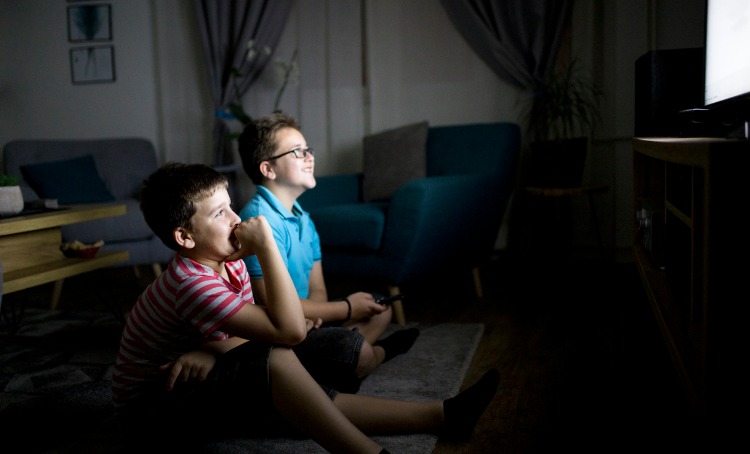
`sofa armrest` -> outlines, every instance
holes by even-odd
[[[415,272],[435,268],[447,263],[446,273],[451,271],[456,260],[467,263],[479,255],[481,249],[493,244],[498,233],[502,216],[497,216],[497,212],[505,207],[494,188],[498,186],[489,175],[453,175],[412,180],[399,188],[391,201],[386,222],[381,255],[387,259],[392,269],[390,273],[392,282],[402,282],[410,279]]]
[[[344,174],[316,177],[316,187],[303,193],[298,199],[301,206],[307,211],[327,206],[335,205],[356,203],[361,201],[361,189],[362,173],[350,173]]]

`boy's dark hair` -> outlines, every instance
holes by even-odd
[[[228,181],[226,176],[207,165],[171,162],[165,164],[145,179],[140,192],[140,207],[146,222],[152,230],[166,246],[176,251],[180,248],[174,239],[172,233],[175,228],[179,227],[190,228],[190,220],[197,210],[196,204],[202,200],[210,196],[219,188],[228,188]]]
[[[260,170],[260,163],[269,159],[276,153],[278,144],[276,138],[276,133],[280,130],[286,128],[300,129],[300,125],[294,117],[281,113],[276,113],[256,119],[247,125],[238,139],[238,149],[244,171],[255,185],[259,185],[265,180]]]

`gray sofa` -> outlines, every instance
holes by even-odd
[[[87,182],[103,183],[111,201],[127,205],[127,213],[123,216],[63,226],[62,231],[63,241],[77,240],[88,243],[104,240],[103,250],[125,250],[129,252],[129,261],[112,266],[134,266],[151,265],[157,275],[161,272],[161,266],[171,259],[174,252],[162,244],[146,224],[141,212],[137,195],[143,180],[158,167],[156,151],[151,141],[141,138],[111,138],[105,139],[51,140],[16,140],[8,142],[3,148],[4,170],[6,174],[19,178],[25,202],[57,195],[64,198],[70,195],[55,192],[66,189],[79,192],[81,197],[93,197],[95,191]],[[96,166],[91,171],[81,174],[76,163],[90,161],[91,156]],[[35,181],[30,172],[31,168],[40,171],[42,181]],[[64,181],[54,182],[59,176],[65,177]],[[101,200],[93,198],[85,200],[92,202]]]

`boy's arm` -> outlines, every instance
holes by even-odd
[[[376,315],[388,310],[388,308],[376,302],[371,294],[367,292],[357,292],[347,296],[345,300],[328,302],[326,301],[316,301],[308,299],[301,299],[302,306],[305,316],[309,319],[320,319],[324,322],[346,321],[351,320],[355,321],[365,319]]]
[[[167,390],[171,390],[178,379],[183,382],[194,380],[199,381],[204,381],[214,366],[216,361],[216,357],[246,342],[246,340],[238,337],[232,337],[223,340],[207,342],[197,349],[182,355],[175,360],[161,366],[162,371],[169,371],[167,382]]]
[[[305,316],[309,319],[315,319],[319,318],[325,322],[344,321],[352,320],[356,321],[374,316],[386,310],[382,305],[376,303],[370,293],[362,292],[357,292],[347,296],[348,303],[344,301],[329,303],[321,261],[313,263],[308,283],[309,294],[307,299],[302,299],[302,305]],[[351,313],[349,308],[351,305]]]
[[[305,338],[307,331],[306,322],[297,293],[287,269],[279,252],[270,227],[263,215],[246,220],[237,226],[234,233],[241,245],[240,250],[228,257],[227,260],[236,260],[251,254],[255,254],[263,271],[265,288],[265,305],[245,305],[224,324],[222,329],[230,334],[244,338],[291,345],[297,344]]]
[[[266,294],[265,289],[265,285],[263,279],[251,279],[251,283],[255,302],[258,305],[265,305]],[[312,328],[316,329],[320,327],[323,321],[319,318],[315,319],[311,319],[306,317],[306,324],[308,333]],[[300,299],[301,303],[306,300]],[[304,311],[304,305],[303,307],[303,313]]]
[[[266,302],[266,293],[265,286],[264,282],[262,278],[258,279],[251,278],[251,283],[255,304],[257,304],[265,306]]]
[[[223,340],[206,342],[201,346],[197,349],[199,350],[216,355],[220,355],[225,353],[234,348],[248,341],[246,339],[238,337],[230,337]]]
[[[308,288],[308,298],[300,300],[302,301],[317,302],[328,302],[327,290],[323,281],[322,267],[320,262],[315,262],[310,274]],[[266,297],[265,281],[261,278],[251,278],[251,283],[256,304],[265,305]],[[341,319],[345,318],[345,312]]]
[[[323,273],[322,263],[319,261],[314,262],[309,276],[308,285],[308,299],[315,301],[328,301],[328,296]]]

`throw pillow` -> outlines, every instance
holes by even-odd
[[[363,202],[389,200],[397,189],[406,182],[412,179],[425,177],[426,173],[426,147],[428,128],[428,122],[424,121],[370,135],[364,137],[363,146],[364,159],[363,182]]]
[[[79,157],[65,160],[20,166],[20,170],[24,178],[41,199],[57,199],[59,204],[65,205],[69,204],[111,202],[115,200],[113,196],[99,175],[92,155],[86,155]]]

